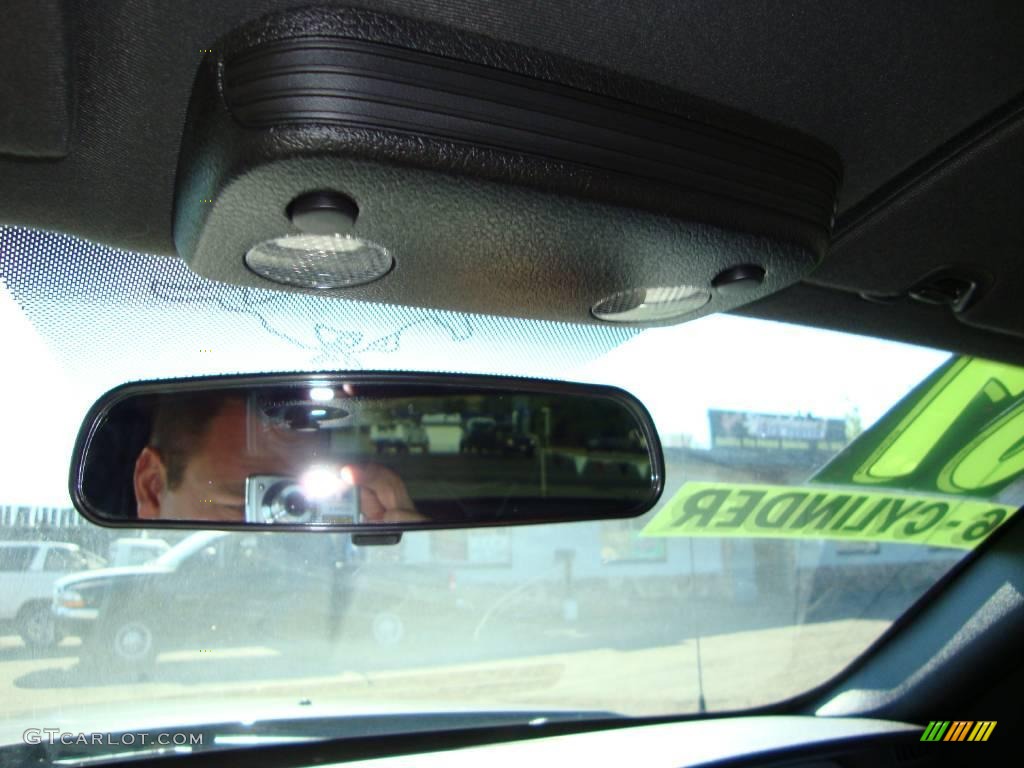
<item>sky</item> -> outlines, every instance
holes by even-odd
[[[708,408],[769,413],[811,415],[824,418],[843,418],[858,408],[864,428],[879,418],[913,387],[949,357],[948,353],[878,339],[728,315],[714,315],[691,322],[665,328],[649,329],[584,367],[582,374],[589,381],[613,383],[633,393],[649,408],[662,436],[682,433],[692,436],[696,446],[709,446]]]

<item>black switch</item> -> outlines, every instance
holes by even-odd
[[[765,271],[762,267],[755,265],[739,265],[725,270],[718,274],[712,282],[713,287],[722,295],[737,295],[748,292],[760,286],[765,278]]]
[[[318,235],[349,234],[353,228],[359,212],[357,204],[350,198],[340,193],[332,191],[317,191],[301,195],[291,202],[287,210],[287,214],[292,224],[305,233]]]

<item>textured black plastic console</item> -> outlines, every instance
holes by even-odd
[[[175,219],[175,245],[196,271],[219,280],[272,288],[242,265],[242,254],[257,241],[295,231],[284,212],[298,194],[321,189],[337,190],[356,201],[360,212],[353,234],[381,243],[395,255],[396,268],[379,283],[329,292],[342,297],[591,323],[590,306],[610,293],[645,286],[694,284],[710,288],[716,274],[740,263],[764,267],[765,281],[744,294],[718,294],[694,316],[731,308],[793,284],[815,267],[828,245],[841,168],[835,153],[812,139],[670,90],[541,53],[414,21],[364,11],[311,9],[266,18],[223,41],[200,65],[179,166]]]

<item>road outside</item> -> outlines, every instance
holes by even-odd
[[[324,702],[421,708],[463,706],[475,708],[526,707],[610,710],[635,715],[696,711],[698,699],[697,640],[692,634],[692,623],[681,612],[677,622],[652,627],[625,627],[598,637],[571,623],[515,635],[504,628],[500,636],[450,637],[447,647],[439,636],[425,638],[421,646],[409,637],[399,647],[387,648],[370,638],[339,642],[332,646],[312,642],[280,647],[256,645],[175,651],[161,654],[150,672],[140,679],[116,669],[89,669],[79,663],[77,640],[67,639],[47,653],[29,651],[16,636],[0,638],[0,715],[5,719],[41,718],[51,711],[85,710],[93,705],[174,699],[167,707],[178,715],[211,696],[258,700],[267,697]],[[705,635],[700,641],[704,693],[709,710],[744,708],[795,695],[833,676],[885,630],[887,620],[834,620],[800,627],[778,627]],[[229,719],[242,713],[233,709],[224,714]]]

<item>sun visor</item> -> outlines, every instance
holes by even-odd
[[[737,307],[794,284],[821,262],[829,241],[842,169],[835,153],[813,139],[678,92],[557,57],[426,23],[356,10],[309,9],[266,18],[212,45],[198,70],[179,161],[174,218],[175,247],[192,269],[205,277],[234,284],[413,306],[563,321],[639,325],[667,324]]]
[[[3,19],[0,23],[0,149],[0,159],[57,159],[68,155],[71,143],[74,99],[71,4],[65,0],[6,0],[3,6]]]

